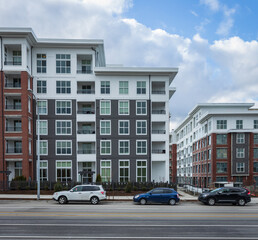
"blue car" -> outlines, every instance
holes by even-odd
[[[174,205],[180,201],[179,195],[174,189],[170,188],[155,188],[150,191],[146,193],[140,194],[134,196],[133,200],[135,203],[139,203],[142,205],[144,205],[148,203],[163,203],[171,205]]]

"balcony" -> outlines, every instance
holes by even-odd
[[[165,103],[166,102],[152,102],[152,114],[166,114]]]
[[[95,84],[94,82],[82,83],[78,82],[77,87],[77,94],[95,94]]]
[[[89,130],[79,129],[78,131],[77,129],[77,134],[95,134],[95,129],[90,130],[89,128]]]
[[[22,152],[22,141],[8,140],[6,142],[6,154],[21,154]]]
[[[95,103],[93,102],[85,102],[81,103],[78,103],[78,108],[77,113],[80,114],[95,114]]]
[[[77,153],[80,154],[96,154],[96,153],[95,149],[80,149],[80,151],[79,149]]]
[[[165,86],[165,82],[152,82],[152,94],[154,94],[165,95],[166,93]]]
[[[155,154],[165,154],[166,152],[166,150],[164,149],[152,149],[152,153]]]
[[[6,74],[5,77],[5,83],[4,87],[7,88],[21,88],[21,79],[19,75]]]
[[[166,134],[166,130],[165,129],[166,125],[165,122],[152,122],[152,134]]]
[[[9,44],[8,45],[4,45],[4,57],[5,55],[4,64],[6,66],[21,66],[22,64],[22,58],[21,45]]]
[[[92,74],[92,55],[77,55],[77,74]]]

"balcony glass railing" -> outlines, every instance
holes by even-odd
[[[95,134],[95,130],[80,130],[80,128],[77,132],[77,134]]]
[[[152,90],[152,94],[164,94],[162,95],[166,94],[166,91],[165,90]]]
[[[77,92],[77,94],[95,94],[95,90],[89,89],[78,89]]]
[[[22,62],[18,61],[6,61],[5,60],[4,65],[8,65],[11,66],[9,65],[14,66],[21,66],[22,64]]]
[[[5,104],[5,109],[8,110],[21,110],[21,104],[15,104],[17,105],[11,104],[7,104],[6,106]]]
[[[165,134],[166,132],[166,130],[152,130],[152,134]]]
[[[5,88],[21,88],[21,83],[7,83],[9,82],[5,83]]]
[[[152,110],[152,114],[166,114],[166,111],[164,110]]]
[[[22,153],[22,148],[7,148],[6,151],[6,153],[17,154],[18,153]]]
[[[77,70],[77,74],[91,74],[92,72],[92,70],[87,70],[89,69],[85,70]]]
[[[93,109],[81,109],[83,110],[78,110],[77,113],[80,114],[95,114],[95,110]]]
[[[22,131],[22,128],[20,127],[11,127],[7,126],[6,128],[6,132],[17,132]]]
[[[165,154],[166,152],[166,150],[164,149],[152,149],[152,153],[157,154]]]
[[[76,153],[81,154],[95,154],[96,153],[95,149],[90,150],[92,149],[81,149],[83,150],[78,150],[78,152]]]

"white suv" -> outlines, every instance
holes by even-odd
[[[105,200],[106,198],[106,193],[103,188],[102,185],[78,185],[74,187],[69,191],[67,191],[55,192],[53,195],[53,199],[57,201],[61,204],[64,204],[70,201],[89,201],[93,204],[98,204],[100,200]]]

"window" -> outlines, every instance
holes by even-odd
[[[72,161],[68,160],[64,161],[65,160],[57,160],[56,163],[56,171],[57,181],[64,182],[71,181],[72,179]]]
[[[129,121],[127,120],[119,120],[119,135],[129,135]]]
[[[48,120],[40,120],[39,123],[39,127],[38,125],[38,121],[37,119],[36,129],[36,133],[38,136],[38,126],[39,128],[39,135],[48,135]]]
[[[14,127],[15,131],[17,128],[18,130],[21,129],[21,121],[15,121],[14,123]],[[30,135],[31,133],[31,122],[32,122],[30,118],[28,121],[28,131]]]
[[[101,81],[101,94],[110,94],[110,81]]]
[[[100,154],[103,155],[111,155],[111,140],[101,140],[100,143]]]
[[[13,51],[13,65],[21,65],[22,61],[21,51]]]
[[[217,120],[217,129],[227,129],[227,120]]]
[[[145,120],[137,120],[136,123],[136,134],[139,135],[146,135],[147,133],[147,121]]]
[[[43,162],[41,159],[40,164],[40,181],[48,181],[48,161],[44,160]]]
[[[32,98],[28,97],[28,112],[32,113],[31,112],[31,99]]]
[[[236,165],[236,172],[239,173],[244,173],[245,171],[245,163],[239,162],[237,162]]]
[[[71,101],[59,100],[57,100],[56,103],[56,114],[59,115],[70,115],[72,114]]]
[[[119,115],[129,115],[129,101],[119,101]]]
[[[145,101],[137,101],[136,104],[136,114],[139,115],[146,115],[147,113],[147,102]]]
[[[137,182],[146,182],[147,180],[147,161],[145,160],[137,160],[137,170],[136,168],[137,174]]]
[[[66,141],[68,140],[57,140],[56,143],[56,155],[72,155],[72,141],[70,140]]]
[[[208,149],[208,160],[211,160],[211,149]]]
[[[129,160],[119,160],[119,182],[129,182],[130,180],[130,173],[129,175],[130,170],[129,165],[130,165]]]
[[[32,142],[33,141],[29,140],[29,155],[33,154],[32,153]]]
[[[258,120],[254,120],[254,129],[258,129]]]
[[[258,134],[254,134],[254,144],[258,144]]]
[[[244,158],[245,156],[245,149],[243,148],[236,148],[236,157],[239,158]]]
[[[119,140],[119,155],[129,155],[130,153],[130,141],[128,140]]]
[[[211,136],[209,134],[208,139],[208,145],[211,145]]]
[[[227,159],[227,148],[217,148],[216,151],[216,158],[219,159]]]
[[[223,145],[227,144],[227,135],[225,134],[217,134],[216,137],[216,144],[219,145]]]
[[[100,101],[100,115],[110,115],[111,113],[111,105],[110,101]]]
[[[219,173],[227,173],[227,163],[217,163],[216,166],[216,172]]]
[[[69,81],[56,81],[56,93],[59,94],[70,94],[71,92],[71,82]]]
[[[216,177],[216,182],[227,182],[227,177]]]
[[[46,54],[37,54],[37,73],[46,73],[47,66],[46,63]]]
[[[92,72],[91,69],[91,60],[83,60],[81,61],[82,67],[82,73],[86,73],[89,74]]]
[[[101,120],[100,123],[100,135],[110,135],[111,133],[111,121],[109,120]]]
[[[137,155],[143,155],[147,154],[147,140],[136,140],[136,151]]]
[[[56,120],[56,135],[71,135],[72,133],[72,124],[71,120]]]
[[[14,165],[15,177],[22,176],[22,163],[20,160],[19,162],[15,162]]]
[[[71,73],[71,65],[70,54],[56,54],[56,73]]]
[[[43,94],[47,93],[47,81],[45,80],[38,80],[37,83],[37,93]]]
[[[245,135],[243,133],[239,133],[237,134],[236,135],[236,143],[239,144],[245,143]]]
[[[236,120],[236,129],[243,129],[243,120]]]
[[[110,182],[111,180],[111,160],[101,160],[100,163],[100,168],[101,178],[102,182]]]
[[[209,121],[208,124],[208,131],[211,131],[211,121]]]
[[[37,103],[37,113],[39,113],[39,115],[47,115],[48,111],[47,110],[47,100],[38,100]]]
[[[146,94],[146,81],[137,81],[137,94]]]
[[[253,155],[255,159],[258,159],[258,148],[254,148],[254,153],[253,151],[254,154]]]
[[[40,153],[38,154],[42,155],[48,155],[48,141],[46,140],[40,140],[39,144],[40,148]],[[37,142],[37,148],[38,146],[38,140]],[[38,149],[37,152],[38,153]]]
[[[119,81],[119,94],[128,94],[129,90],[128,92],[128,81]]]
[[[253,165],[253,172],[254,172],[258,173],[258,162],[254,162]]]

